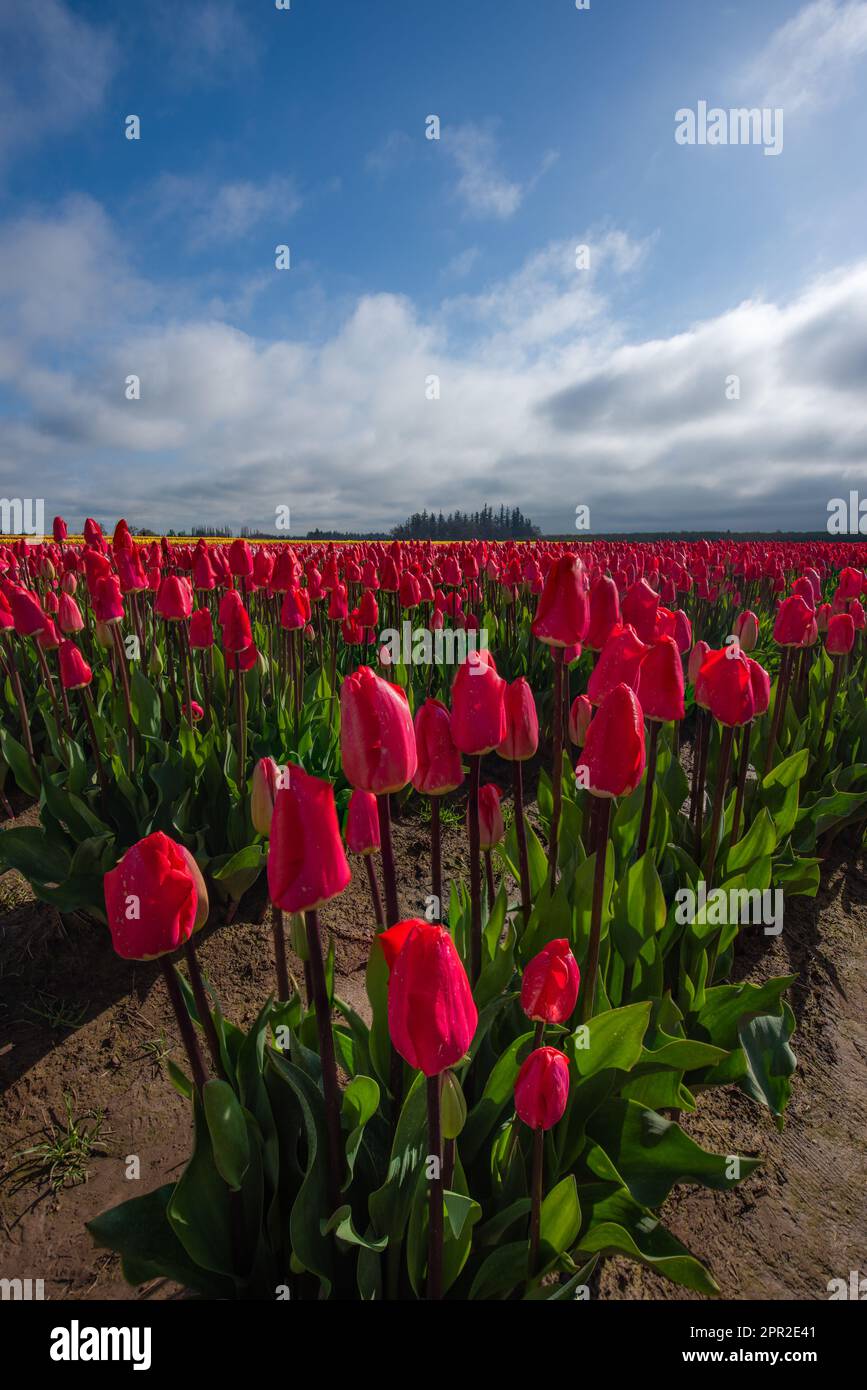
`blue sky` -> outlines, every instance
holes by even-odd
[[[739,0],[715,6],[688,0],[545,0],[445,0],[428,7],[402,0],[294,0],[288,13],[265,0],[152,0],[146,7],[95,0],[0,1],[0,482],[5,496],[44,495],[46,512],[182,528],[198,521],[273,527],[276,507],[290,505],[294,529],[391,526],[412,509],[515,503],[550,531],[570,531],[576,505],[590,505],[592,530],[823,527],[828,499],[862,482],[867,441],[867,180],[867,0]],[[708,106],[782,110],[783,151],[769,158],[760,145],[684,146],[675,141],[676,111]],[[276,245],[290,246],[291,270],[275,270]],[[127,115],[140,116],[141,140],[123,137]],[[425,139],[428,116],[440,118],[440,140]],[[140,399],[124,396],[129,374],[140,377]],[[590,265],[576,266],[576,247],[587,245]]]

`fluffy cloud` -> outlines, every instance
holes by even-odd
[[[817,279],[786,303],[753,299],[664,339],[636,339],[625,313],[654,248],[614,228],[600,229],[544,247],[513,274],[474,295],[448,296],[429,314],[402,296],[386,293],[359,297],[329,336],[261,339],[228,318],[173,298],[170,287],[139,283],[125,260],[122,244],[96,203],[74,199],[50,219],[30,218],[6,228],[0,241],[0,303],[10,336],[0,339],[0,386],[13,405],[0,424],[0,485],[5,496],[43,495],[49,512],[62,511],[74,520],[101,509],[166,528],[205,520],[273,526],[276,506],[290,505],[295,529],[389,526],[415,508],[516,502],[549,531],[568,532],[578,504],[590,504],[594,530],[715,526],[816,529],[824,523],[827,499],[858,483],[867,447],[863,386],[867,364],[867,263]],[[126,401],[123,387],[129,372],[141,378],[141,400]],[[577,269],[575,251],[589,244],[590,268]],[[50,259],[62,245],[66,274]],[[439,377],[439,399],[429,399],[432,376]],[[732,376],[739,377],[739,398],[730,400]]]

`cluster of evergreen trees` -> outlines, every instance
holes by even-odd
[[[486,504],[482,509],[471,514],[457,510],[444,516],[442,512],[436,514],[426,511],[413,513],[404,524],[393,528],[392,535],[398,540],[432,539],[437,540],[524,540],[536,538],[541,532],[517,507],[509,509],[502,504],[497,512]]]

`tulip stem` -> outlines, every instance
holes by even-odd
[[[7,662],[13,688],[18,706],[24,743],[32,768],[36,772],[36,765],[28,711],[19,672],[11,642],[6,649]]]
[[[176,1018],[181,1036],[188,1058],[195,1087],[200,1093],[206,1082],[207,1078],[202,1057],[192,1022],[183,1000],[174,967],[166,955],[162,955],[159,960],[168,993]]]
[[[436,1301],[442,1299],[443,1223],[443,1162],[440,1109],[440,1075],[427,1077],[428,1157],[435,1160],[433,1166],[434,1176],[429,1179],[429,1218],[428,1241],[427,1300]]]
[[[520,881],[523,926],[526,931],[532,906],[526,833],[526,827],[524,818],[523,781],[522,761],[516,759],[513,763],[513,783],[516,837],[518,846]]]
[[[134,770],[135,758],[134,726],[132,715],[129,683],[126,654],[118,623],[112,622],[111,627],[120,674],[126,715],[128,751],[128,770],[131,776]]]
[[[187,719],[191,729],[194,723],[193,716],[193,707],[190,661],[190,653],[186,623],[184,619],[178,626],[177,635],[182,667],[186,698],[187,710]]]
[[[210,683],[206,666],[206,652],[203,648],[200,653],[200,670],[205,710],[205,725],[206,729],[210,729],[212,725],[212,718],[210,692]],[[191,661],[195,659],[191,656]]]
[[[590,933],[585,969],[583,995],[580,1010],[580,1022],[585,1023],[592,1017],[594,1009],[600,945],[602,911],[605,881],[605,876],[612,798],[597,798],[595,861]]]
[[[479,814],[480,756],[472,754],[469,758],[470,768],[469,811],[468,823],[469,833],[471,909],[470,976],[471,984],[475,985],[481,972],[482,956],[481,911],[481,874]]]
[[[243,797],[246,785],[246,725],[245,694],[242,669],[238,663],[235,672],[235,687],[238,727],[238,786]]]
[[[550,887],[552,895],[556,884],[559,830],[562,796],[562,764],[563,730],[562,708],[563,700],[563,648],[553,646],[552,655],[554,666],[553,713],[552,726],[553,757],[552,780],[552,812],[550,825],[549,850]]]
[[[544,1045],[545,1019],[537,1019],[535,1023],[533,1050],[537,1050]]]
[[[731,840],[732,845],[737,844],[745,793],[745,789],[749,763],[749,758],[752,728],[752,723],[743,726],[741,733],[737,779],[737,791],[732,823]]]
[[[824,744],[830,727],[837,695],[840,685],[843,672],[844,661],[843,657],[834,657],[832,677],[826,703],[821,734],[819,742],[819,751],[820,757],[824,750]]]
[[[786,647],[783,652],[778,677],[771,728],[767,746],[763,776],[766,778],[772,768],[777,739],[785,714],[792,667],[794,648]]]
[[[282,911],[276,904],[272,906],[272,933],[274,946],[275,968],[278,1002],[288,1001],[290,994],[283,919]]]
[[[98,779],[103,799],[107,798],[109,789],[94,720],[94,708],[90,692],[85,685],[81,690],[82,704],[92,746]]]
[[[399,919],[399,906],[395,870],[389,797],[388,793],[377,794],[377,805],[379,822],[383,873],[386,903],[386,920],[389,927],[395,925]]]
[[[713,805],[707,861],[705,871],[705,878],[708,890],[713,886],[713,879],[716,866],[717,847],[730,766],[734,734],[733,726],[724,726],[721,740]]]
[[[222,1059],[219,1041],[196,952],[194,941],[190,938],[183,947],[199,1018],[206,1037],[211,1058],[215,1073],[221,1079],[226,1080]]]
[[[701,711],[700,718],[699,745],[695,752],[698,760],[694,783],[695,803],[695,860],[700,862],[703,831],[705,800],[705,786],[711,734],[710,715],[705,711]]]
[[[317,910],[312,910],[305,913],[311,980],[317,1025],[328,1138],[328,1194],[331,1213],[339,1206],[342,1165],[341,1154],[340,1103],[330,1006],[328,997]]]
[[[431,873],[432,891],[437,903],[437,920],[441,922],[443,917],[442,896],[442,867],[440,802],[438,796],[432,796],[430,800],[431,812]]]
[[[364,858],[370,892],[378,932],[384,928],[383,906],[372,854],[364,854]]]
[[[490,849],[485,849],[484,853],[489,913],[493,910],[496,894],[491,852]]]
[[[53,711],[58,728],[58,734],[63,731],[63,722],[52,676],[48,667],[46,658],[37,636],[34,640],[40,672],[43,681],[48,690]]]
[[[528,1281],[532,1281],[537,1271],[539,1254],[544,1161],[544,1130],[540,1127],[533,1130],[531,1192],[530,1244],[529,1246]]]
[[[654,719],[650,721],[650,735],[648,751],[645,789],[637,848],[637,859],[641,858],[646,851],[648,842],[651,818],[656,771],[660,722]]]

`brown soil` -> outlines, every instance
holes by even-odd
[[[136,1292],[124,1283],[116,1257],[95,1250],[83,1224],[90,1216],[179,1172],[190,1150],[189,1112],[164,1075],[165,1049],[183,1066],[182,1053],[157,965],[124,963],[112,953],[104,930],[36,904],[18,874],[0,877],[0,1164],[8,1176],[0,1187],[0,1277],[44,1279],[46,1297],[55,1299],[177,1297],[177,1287],[164,1283]],[[764,1168],[729,1195],[683,1188],[673,1194],[661,1215],[673,1232],[708,1264],[727,1298],[825,1298],[827,1281],[859,1267],[867,1242],[864,1072],[867,1044],[867,883],[863,865],[833,860],[817,901],[791,901],[781,938],[749,940],[736,971],[751,980],[789,971],[799,977],[791,995],[799,1026],[794,1041],[800,1064],[785,1131],[778,1135],[769,1116],[737,1091],[708,1093],[683,1124],[697,1140],[726,1153],[764,1154]],[[273,986],[271,930],[254,903],[247,920],[206,929],[199,941],[201,965],[218,990],[225,1014],[243,1026],[250,1023]],[[87,1182],[52,1192],[43,1174],[19,1185],[11,1174],[25,1149],[40,1142],[51,1123],[64,1124],[66,1096],[74,1118],[88,1124],[101,1113],[106,1152],[90,1156]],[[322,926],[334,936],[338,992],[350,1005],[365,1009],[364,969],[373,923],[365,876],[358,864],[350,888],[321,913]],[[415,815],[394,826],[402,913],[422,915],[428,890],[428,831]],[[604,1263],[597,1282],[603,1298],[679,1298],[685,1292],[638,1266],[617,1258]],[[459,821],[443,825],[445,887],[467,862],[463,827]],[[140,1184],[125,1177],[128,1155],[140,1158]],[[502,763],[484,774],[502,780]]]

